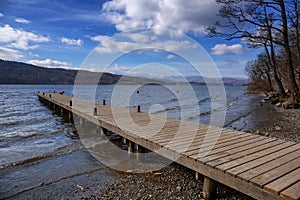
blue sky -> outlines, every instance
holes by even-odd
[[[240,40],[227,41],[222,38],[208,38],[204,30],[206,26],[214,21],[219,6],[212,0],[192,0],[188,1],[166,0],[114,0],[110,1],[96,0],[2,0],[0,4],[0,59],[20,61],[46,67],[78,68],[83,67],[91,70],[100,71],[104,69],[101,62],[113,58],[117,55],[129,54],[112,62],[108,71],[123,74],[135,66],[145,64],[149,66],[156,64],[171,65],[188,75],[193,75],[193,71],[182,60],[176,53],[182,54],[179,50],[184,49],[186,55],[198,57],[194,62],[201,61],[204,68],[209,68],[210,64],[205,66],[205,62],[200,55],[203,51],[193,46],[195,42],[201,45],[213,60],[224,77],[245,77],[244,68],[246,62],[256,57],[259,50],[248,49],[246,44]],[[142,30],[146,28],[165,29],[171,29],[180,33],[184,34],[184,41],[170,36],[166,38],[160,33],[156,34],[161,39],[156,41],[147,33],[143,35],[132,30]],[[160,51],[155,50],[139,52],[128,54],[129,51],[147,47],[161,49]],[[126,39],[121,40],[119,34],[127,33]]]

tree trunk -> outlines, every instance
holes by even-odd
[[[277,63],[273,63],[275,62],[276,62],[275,55],[274,57],[274,52],[273,45],[272,45],[271,46],[271,52],[272,56],[270,56],[270,54],[266,44],[264,45],[266,53],[268,58],[268,62],[271,67],[272,67],[273,71],[273,75],[274,79],[276,82],[279,88],[279,92],[282,97],[286,96],[285,90],[280,78],[279,78],[277,69],[276,64]],[[272,43],[271,41],[271,45]],[[273,62],[272,61],[273,59]]]
[[[271,91],[275,91],[274,90],[271,79],[270,74],[270,70],[271,72],[269,65],[268,67],[268,72],[266,72],[267,80]]]
[[[295,76],[293,64],[292,55],[289,43],[288,26],[287,21],[287,17],[286,13],[284,0],[280,0],[277,2],[279,2],[281,14],[282,22],[282,32],[284,47],[288,66],[288,72],[290,88],[293,93],[298,93],[299,91],[299,89],[297,85]]]
[[[286,96],[286,93],[282,82],[278,75],[277,64],[274,48],[273,38],[271,26],[269,20],[267,9],[265,6],[264,8],[265,22],[267,26],[267,32],[270,46],[271,56],[267,46],[267,41],[264,43],[264,47],[267,55],[268,57],[268,61],[270,65],[273,69],[273,73],[274,79],[276,82],[279,88],[279,92],[281,96]]]

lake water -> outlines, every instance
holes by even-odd
[[[43,194],[45,198],[60,198],[66,194],[71,195],[77,184],[89,182],[90,187],[102,187],[101,183],[114,179],[113,172],[93,158],[82,146],[80,140],[73,132],[72,125],[40,103],[36,95],[37,91],[50,92],[63,90],[66,94],[91,99],[95,97],[98,102],[105,99],[107,103],[111,103],[115,87],[111,85],[98,86],[94,94],[89,86],[78,86],[73,92],[73,86],[47,85],[0,85],[0,199],[9,197],[14,199],[33,198]],[[173,92],[168,88],[156,85],[147,85],[137,89],[132,86],[124,86],[124,88],[133,87],[134,92],[127,98],[122,98],[122,92],[127,90],[120,89],[119,100],[114,104],[134,109],[140,104],[143,112],[149,112],[159,114],[165,114],[171,117],[208,124],[212,113],[226,110],[225,127],[245,131],[252,127],[250,117],[253,104],[257,103],[261,97],[244,93],[245,86],[226,86],[226,102],[222,102],[218,108],[211,111],[211,102],[210,95],[206,87],[202,85],[194,85],[193,89],[197,98],[192,101],[189,95],[182,86],[173,86]],[[195,107],[199,108],[199,113],[192,112]],[[178,101],[176,92],[181,94],[181,99]],[[94,172],[87,180],[85,175]],[[60,187],[62,182],[65,187]]]

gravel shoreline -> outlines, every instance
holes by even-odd
[[[286,110],[282,108],[278,108],[277,107],[273,108],[275,109],[274,115],[269,117],[268,119],[263,122],[257,124],[257,126],[252,129],[251,133],[258,134],[281,139],[286,141],[290,141],[298,143],[300,143],[300,132],[299,134],[300,126],[300,109],[294,109]]]
[[[194,171],[175,163],[172,164],[156,172],[140,174],[118,173],[117,180],[113,183],[107,184],[105,188],[101,189],[98,193],[101,196],[92,196],[85,199],[99,199],[97,200],[115,199],[119,200],[124,199],[140,200],[157,199],[172,199],[176,200],[191,199],[202,199],[203,176],[199,176],[199,180],[196,180]],[[227,187],[221,184],[217,184],[217,199],[225,199],[250,200],[251,198],[237,191]]]

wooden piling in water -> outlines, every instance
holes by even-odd
[[[72,112],[68,112],[68,116],[69,122],[72,122]]]
[[[131,141],[129,141],[128,144],[128,153],[130,154],[134,153],[133,152],[134,143]]]
[[[137,107],[137,112],[141,112],[141,108],[139,104]]]

